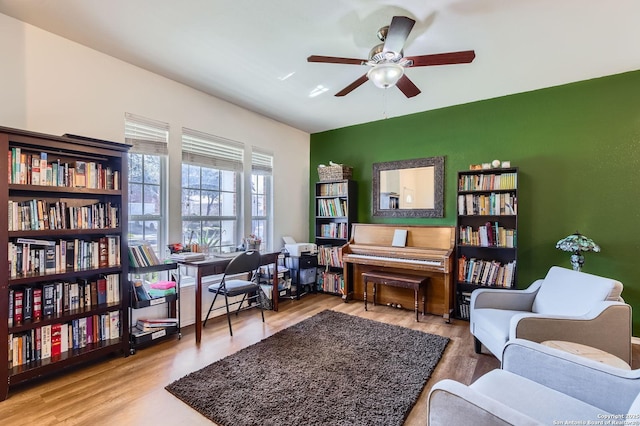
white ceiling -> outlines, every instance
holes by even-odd
[[[0,0],[0,12],[297,128],[311,133],[454,105],[640,69],[640,0],[406,0],[402,1],[356,0]],[[367,58],[370,49],[379,42],[375,34],[379,28],[388,25],[393,15],[409,16],[417,21],[403,49],[407,56],[475,49],[476,59],[469,64],[411,68],[406,73],[423,93],[409,100],[396,88],[378,89],[369,81],[343,98],[332,96],[369,70],[367,66],[314,63],[306,63],[309,55]],[[308,96],[319,85],[329,89],[317,97]]]

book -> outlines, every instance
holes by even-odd
[[[205,259],[205,257],[203,253],[193,253],[188,252],[184,253],[175,253],[170,255],[170,258],[177,261],[182,262],[191,262],[200,261]]]
[[[405,229],[396,229],[393,236],[392,245],[394,247],[405,247],[406,245],[408,231]]]
[[[51,356],[53,357],[61,355],[62,335],[62,324],[51,324]]]
[[[150,297],[145,288],[143,284],[143,280],[140,278],[135,278],[132,282],[135,292],[134,290],[134,295],[137,299],[139,301],[145,301],[150,300],[151,297]]]
[[[108,241],[106,237],[99,237],[99,260],[98,264],[99,268],[105,268],[109,266],[109,260],[108,253],[109,255]]]
[[[119,338],[120,334],[120,320],[119,311],[110,311],[108,315],[109,317],[109,339],[115,339]]]
[[[55,311],[55,285],[52,283],[45,283],[42,288],[42,313],[44,317],[48,317],[53,315]]]
[[[34,288],[33,291],[33,319],[36,320],[40,320],[42,317],[42,288]]]
[[[82,188],[86,187],[86,161],[75,161],[74,176],[75,181],[73,186],[77,187]]]
[[[70,328],[69,324],[65,323],[66,324],[61,324],[60,329],[60,354],[65,353],[69,350],[70,346],[70,340],[69,335],[71,331],[71,326]]]
[[[76,257],[75,254],[75,246],[76,248],[75,240],[70,240],[66,241],[66,269],[67,271],[74,270],[76,269],[75,262]]]
[[[56,246],[54,241],[54,245],[50,245],[46,246],[45,251],[45,272],[48,274],[52,274],[56,273]]]
[[[178,325],[178,320],[175,318],[141,318],[137,320],[136,325],[137,328],[143,331],[153,331],[162,328],[169,327],[173,327]]]
[[[106,304],[107,302],[107,282],[106,277],[102,276],[97,279],[97,300],[98,304]]]
[[[41,343],[42,347],[41,354],[41,359],[45,359],[51,357],[51,325],[45,325],[41,327]]]
[[[14,323],[14,314],[15,310],[14,306],[15,290],[11,289],[9,289],[9,298],[8,319],[8,327],[13,327]]]
[[[24,290],[23,304],[22,317],[23,321],[31,320],[33,313],[33,287],[25,287]]]

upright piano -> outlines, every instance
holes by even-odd
[[[351,240],[342,247],[342,256],[346,289],[346,299],[353,298],[363,301],[364,285],[361,273],[377,269],[389,272],[408,273],[429,277],[426,298],[426,311],[432,314],[441,315],[448,323],[454,307],[453,270],[453,255],[455,243],[455,227],[384,224],[363,224],[357,223],[352,226]],[[414,304],[414,294],[410,290],[385,286],[379,289],[377,300],[383,304],[392,303],[411,308]],[[406,244],[402,246],[391,245],[397,230],[407,230]]]

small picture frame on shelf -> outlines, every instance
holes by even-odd
[[[503,168],[510,168],[511,166],[511,165],[510,161],[502,161],[501,166]]]
[[[480,170],[482,169],[482,165],[480,164],[472,164],[469,166],[469,170]]]

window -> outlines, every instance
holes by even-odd
[[[129,195],[128,204],[128,241],[147,241],[160,257],[165,252],[159,248],[165,247],[167,227],[166,216],[166,184],[165,180],[167,163],[168,124],[126,113],[125,118],[125,140],[132,145],[128,158]]]
[[[273,155],[259,150],[254,147],[252,151],[251,199],[252,218],[251,219],[251,233],[261,239],[261,250],[267,249],[271,247],[271,222],[270,222],[272,206],[272,181]]]
[[[241,188],[240,181],[242,168],[243,144],[188,129],[183,129],[182,144],[183,153],[182,176],[182,225],[183,239],[186,244],[198,244],[203,252],[225,252],[234,251],[239,241]]]

